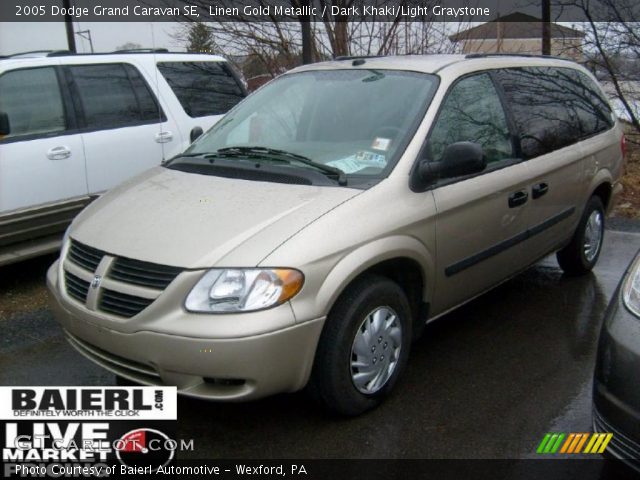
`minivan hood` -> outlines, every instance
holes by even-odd
[[[283,184],[233,179],[188,173],[157,167],[116,188],[95,201],[80,214],[73,223],[70,234],[73,239],[112,254],[150,262],[187,268],[206,268],[216,266],[255,266],[272,251],[310,222],[362,191],[348,188]]]

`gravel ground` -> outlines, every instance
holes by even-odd
[[[55,259],[57,255],[49,255],[32,259],[3,267],[0,267],[0,320],[10,318],[17,314],[41,309],[47,307],[47,291],[45,283],[46,271]]]

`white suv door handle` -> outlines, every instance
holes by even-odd
[[[168,131],[162,131],[164,132],[159,132],[155,137],[155,141],[158,143],[167,143],[173,140],[173,136],[172,132]]]
[[[51,148],[47,151],[46,155],[48,159],[53,160],[60,160],[68,158],[71,156],[71,150],[66,146],[59,146]]]

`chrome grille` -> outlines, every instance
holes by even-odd
[[[81,303],[86,303],[92,280],[96,280],[97,296],[97,310],[117,316],[127,318],[133,317],[148,307],[161,292],[181,273],[182,269],[121,257],[115,257],[108,253],[83,244],[72,239],[69,246],[64,274],[67,294]],[[149,290],[141,293],[140,286]],[[100,276],[105,277],[100,281]]]
[[[148,299],[106,289],[103,288],[99,303],[99,309],[112,314],[128,318],[133,316],[139,313],[152,303],[154,299]]]
[[[70,245],[68,253],[68,257],[72,262],[81,267],[94,273],[105,253],[96,249],[82,244],[74,240],[73,240]]]
[[[108,274],[109,277],[123,282],[147,287],[157,289],[165,289],[175,278],[181,272],[181,268],[166,266],[120,257],[114,261]]]
[[[70,296],[82,303],[85,303],[87,296],[90,284],[89,282],[83,280],[68,272],[65,272],[65,281],[67,292]]]

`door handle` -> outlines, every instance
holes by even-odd
[[[172,132],[168,131],[163,131],[158,133],[155,136],[155,141],[158,143],[167,143],[173,140],[173,136]]]
[[[525,191],[518,191],[510,194],[508,198],[508,202],[509,208],[514,208],[523,205],[527,202],[528,198],[528,193]]]
[[[60,160],[68,158],[71,156],[71,151],[68,147],[64,146],[58,146],[52,148],[47,151],[46,155],[48,159],[53,160]]]
[[[549,189],[549,187],[547,183],[542,182],[542,183],[537,184],[532,187],[532,199],[536,199],[541,197],[547,193]]]

